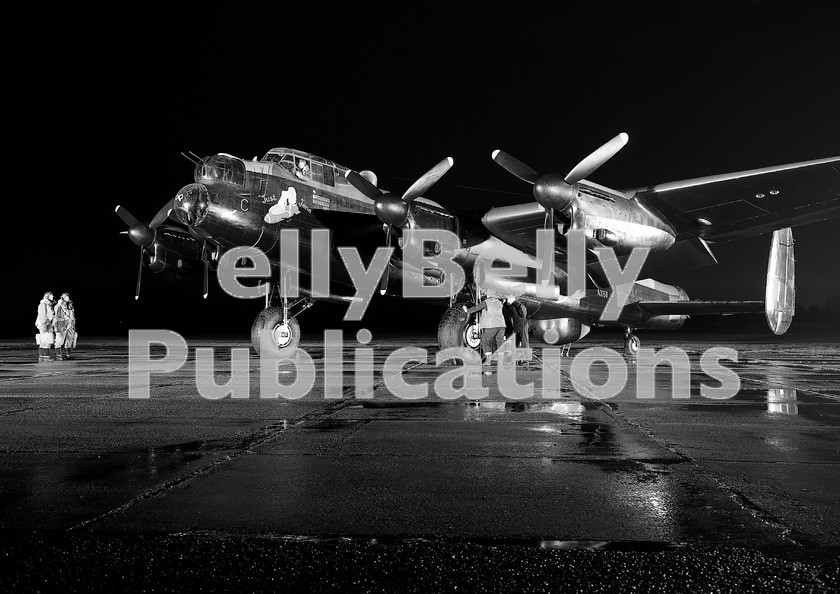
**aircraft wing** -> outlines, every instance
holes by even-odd
[[[840,217],[840,157],[828,158],[660,184],[625,192],[659,211],[677,230],[677,241],[698,237],[710,242],[727,241],[771,232],[782,227],[788,227]]]
[[[692,300],[688,301],[641,301],[634,303],[648,313],[655,315],[689,315],[722,314],[760,313],[765,311],[765,303],[761,301],[715,301]]]

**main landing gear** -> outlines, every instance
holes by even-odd
[[[258,355],[281,359],[286,359],[292,357],[297,349],[301,336],[300,325],[295,318],[301,313],[313,305],[314,301],[307,298],[290,299],[285,297],[280,297],[280,306],[269,306],[260,312],[252,324],[251,335],[251,343]]]
[[[637,355],[641,344],[640,339],[633,333],[633,329],[629,328],[625,328],[624,353],[627,355],[633,356]]]
[[[465,303],[456,303],[447,310],[442,317],[438,329],[438,342],[441,349],[456,347],[466,347],[477,352],[481,342],[481,334],[478,324],[478,316],[474,315],[470,316],[462,310]]]

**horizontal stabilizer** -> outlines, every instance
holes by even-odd
[[[641,301],[636,304],[649,313],[656,315],[691,315],[760,313],[765,311],[764,301],[715,301],[691,300],[689,301]]]

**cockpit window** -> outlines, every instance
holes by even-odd
[[[194,178],[196,182],[203,180],[221,181],[238,185],[244,186],[245,182],[245,167],[243,162],[238,159],[222,155],[215,155],[206,158],[196,166]]]
[[[334,163],[313,155],[290,149],[276,148],[266,154],[262,160],[277,163],[287,169],[291,174],[304,181],[312,181],[330,186],[341,184],[347,185],[343,178],[338,179],[342,174],[341,169]]]
[[[286,169],[289,173],[294,174],[295,164],[294,156],[287,154],[282,155],[273,153],[269,153],[264,157],[263,161],[268,161],[277,163]]]

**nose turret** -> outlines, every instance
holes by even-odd
[[[177,217],[183,224],[192,227],[199,225],[206,217],[209,204],[209,194],[205,186],[199,183],[193,183],[185,186],[179,191],[174,200],[174,210]]]

